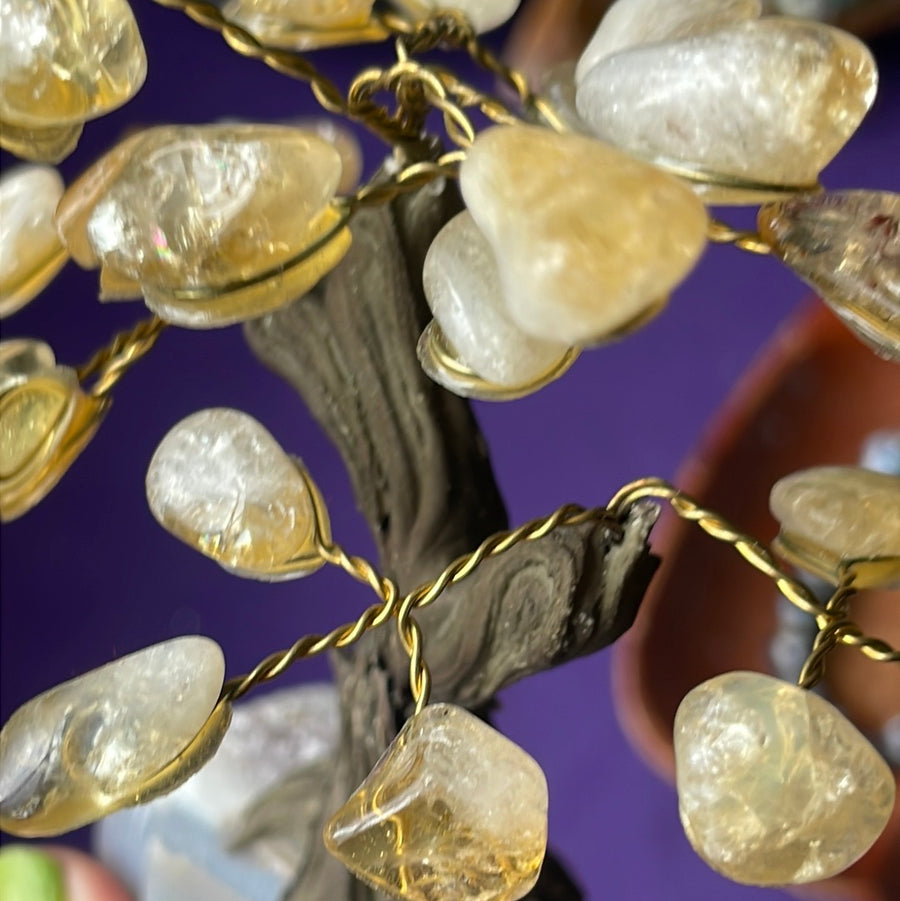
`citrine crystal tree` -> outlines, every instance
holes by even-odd
[[[137,31],[124,4],[87,4],[83,54],[44,68],[21,51],[8,56],[0,117],[7,149],[60,167],[22,172],[3,154],[3,341],[0,363],[3,649],[0,827],[16,836],[54,836],[104,816],[93,845],[143,899],[567,899],[584,897],[773,898],[774,887],[834,877],[876,845],[845,893],[887,898],[896,886],[894,802],[899,708],[854,726],[830,701],[811,694],[832,659],[862,658],[879,698],[896,699],[898,630],[865,634],[851,621],[868,596],[900,580],[898,474],[898,132],[896,37],[868,50],[852,36],[805,21],[761,18],[759,3],[620,0],[575,67],[557,69],[535,96],[499,60],[516,2],[460,3],[449,18],[430,2],[316,4],[238,1],[190,9],[207,31],[171,10],[136,4]],[[818,290],[872,367],[878,415],[852,451],[833,456],[830,434],[845,431],[855,396],[836,391],[826,427],[808,435],[808,470],[778,482],[765,532],[779,558],[727,523],[728,495],[711,511],[652,475],[670,478],[749,361],[807,290],[780,263]],[[651,498],[732,548],[711,549],[698,580],[735,549],[767,578],[759,603],[772,606],[779,589],[812,626],[795,673],[770,662],[785,631],[771,624],[753,664],[729,652],[746,631],[724,585],[696,679],[672,722],[678,796],[648,778],[613,723],[606,647],[632,624],[658,564],[648,541],[659,511]],[[671,625],[663,656],[672,665],[706,623],[686,616]],[[802,426],[802,412],[769,425],[767,454]],[[800,411],[820,399],[804,378],[785,387]],[[115,330],[132,327],[140,312],[153,318],[83,366]],[[27,8],[11,1],[12,33],[28,35]],[[255,693],[284,670],[284,692]]]

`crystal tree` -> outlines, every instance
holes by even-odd
[[[478,15],[348,11],[341,22],[264,20],[245,8],[190,7],[194,17],[222,32],[234,47],[312,83],[322,105],[362,121],[395,147],[393,158],[360,189],[345,187],[340,201],[341,158],[323,139],[306,131],[237,125],[142,132],[111,151],[62,197],[55,218],[70,255],[84,265],[101,265],[101,293],[108,298],[141,295],[156,314],[175,325],[210,328],[252,318],[246,333],[255,352],[297,389],[341,450],[378,551],[378,569],[332,541],[327,511],[311,477],[251,420],[231,411],[210,411],[185,420],[161,443],[146,479],[151,510],[166,527],[237,575],[289,578],[332,563],[375,591],[379,602],[354,624],[303,641],[224,685],[213,653],[202,692],[179,717],[181,654],[200,672],[201,650],[169,645],[121,661],[18,712],[4,729],[4,827],[25,834],[53,833],[174,787],[211,755],[225,731],[232,701],[307,653],[347,644],[334,658],[344,713],[341,749],[327,767],[294,774],[283,796],[307,805],[287,833],[308,851],[295,861],[294,897],[310,898],[364,892],[310,839],[327,820],[326,843],[366,884],[397,897],[521,897],[535,886],[544,856],[546,801],[533,762],[461,707],[485,714],[496,691],[511,681],[603,646],[629,625],[654,564],[644,544],[656,512],[641,496],[659,496],[768,573],[822,628],[801,681],[813,685],[829,648],[843,640],[890,664],[897,653],[854,629],[845,609],[852,590],[896,581],[897,531],[890,523],[891,501],[860,528],[875,539],[859,548],[843,534],[827,541],[790,502],[782,545],[787,558],[839,584],[827,605],[775,564],[769,553],[659,480],[628,485],[603,509],[564,508],[510,534],[480,437],[464,402],[442,391],[493,399],[522,397],[564,374],[581,348],[624,335],[650,319],[695,261],[706,239],[779,255],[820,289],[854,330],[886,357],[897,356],[891,224],[896,216],[894,195],[811,195],[820,168],[845,140],[871,100],[875,72],[865,50],[848,36],[800,23],[755,19],[755,4],[712,4],[647,32],[648,3],[622,3],[583,56],[577,107],[566,106],[571,74],[547,85],[548,101],[534,94],[477,39]],[[727,818],[709,792],[710,766],[682,788],[682,814],[691,841],[709,862],[741,881],[770,884],[822,878],[851,863],[876,837],[893,802],[893,780],[885,766],[829,705],[818,709],[803,690],[759,679],[706,687],[708,692],[738,693],[737,708],[784,711],[858,746],[839,771],[866,775],[840,812],[816,807],[814,825],[851,821],[857,843],[836,853],[844,834],[804,833],[787,846],[765,834],[746,859],[731,863],[736,836],[720,843],[712,832]],[[98,425],[120,376],[155,343],[161,325],[152,319],[78,372],[87,393],[41,344],[6,347],[4,514],[14,518],[49,489]],[[791,52],[821,76],[780,124],[748,102],[745,121],[730,121],[713,95],[700,145],[638,125],[638,109],[622,123],[607,121],[661,60],[695,52],[712,94],[724,71],[710,59],[737,49],[775,70],[753,96],[773,102],[792,77]],[[296,54],[277,47],[395,37],[396,60],[362,73],[344,95]],[[518,91],[520,103],[496,100],[421,57],[437,44],[468,52]],[[712,222],[686,182],[716,201],[767,201],[756,233]],[[45,124],[35,128],[10,101],[8,115],[21,151],[47,155]],[[577,897],[575,887],[548,861],[532,897]],[[754,134],[765,126],[782,144],[734,153],[735,133]],[[171,743],[147,757],[140,726],[155,730],[162,713]],[[799,767],[788,807],[807,805],[799,748],[786,759]],[[33,750],[70,735],[83,760]],[[108,727],[118,763],[105,771],[93,762]],[[444,147],[432,140],[432,111],[443,116]],[[129,715],[129,738],[116,734],[116,709]],[[268,828],[284,827],[284,812],[270,802]],[[770,832],[782,831],[789,814],[775,808]],[[798,144],[796,122],[811,125],[814,138]],[[817,266],[808,249],[823,242],[831,248]],[[502,128],[479,130],[473,108]],[[494,822],[495,797],[515,804]],[[468,214],[463,214],[453,178],[458,173]],[[833,752],[808,742],[814,761]],[[708,758],[717,744],[712,736],[699,747]],[[397,731],[390,756],[371,770]],[[681,109],[704,106],[692,92]],[[449,763],[430,747],[453,749]],[[54,246],[43,271],[60,262]],[[837,519],[857,517],[852,503]],[[888,479],[873,494],[896,490]]]

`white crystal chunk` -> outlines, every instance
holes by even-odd
[[[280,568],[306,547],[315,534],[315,509],[311,493],[299,470],[274,439],[254,418],[231,409],[209,409],[193,414],[176,425],[163,439],[151,460],[146,479],[148,505],[158,521],[174,535],[237,574],[262,579],[296,578],[304,571],[283,572]]]
[[[892,771],[874,748],[834,706],[812,692],[760,673],[735,672],[712,678],[689,692],[676,713],[674,738],[680,816],[691,845],[710,866],[734,881],[760,885],[798,884],[825,879],[845,869],[865,853],[881,833],[890,818],[896,796]]]
[[[134,800],[148,782],[181,754],[202,730],[218,700],[224,678],[224,659],[218,644],[204,637],[192,636],[174,639],[129,655],[47,691],[18,709],[4,726],[0,736],[0,820],[4,829],[20,835],[50,835],[74,829]]]
[[[426,256],[423,272],[423,282],[427,300],[437,322],[464,364],[488,381],[509,386],[526,383],[538,378],[552,368],[568,350],[565,344],[541,340],[524,333],[510,318],[503,296],[500,275],[493,252],[468,211],[464,211],[448,222],[435,238]]]
[[[8,316],[33,299],[53,278],[65,262],[66,254],[59,239],[54,222],[54,213],[64,190],[63,180],[55,169],[45,166],[21,166],[6,171],[0,181],[0,317]]]
[[[710,174],[776,185],[810,185],[853,133],[874,100],[877,78],[875,63],[868,49],[851,35],[818,23],[773,18],[740,23],[673,43],[644,46],[614,54],[600,61],[584,76],[577,93],[578,110],[597,135],[647,160],[699,170]]]
[[[707,220],[704,208],[693,192],[678,180],[595,139],[531,126],[504,126],[480,132],[461,167],[460,182],[466,205],[494,251],[509,314],[520,328],[535,337],[572,346],[611,340],[658,312],[667,295],[689,273],[705,245]]]
[[[645,44],[668,42],[715,31],[725,25],[758,18],[763,10],[759,0],[642,0],[617,0],[606,13],[579,60],[576,70],[576,81],[580,82],[594,66],[603,59],[620,51]]]

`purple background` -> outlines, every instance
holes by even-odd
[[[289,451],[302,455],[324,493],[339,542],[366,555],[372,548],[336,454],[291,391],[252,360],[238,327],[212,332],[167,331],[153,353],[130,373],[116,390],[114,407],[92,444],[46,501],[19,521],[2,528],[2,719],[37,692],[118,656],[175,635],[200,631],[221,642],[231,675],[245,671],[273,649],[357,615],[371,600],[364,589],[337,573],[323,572],[305,581],[270,586],[236,579],[168,535],[151,519],[143,495],[143,475],[156,444],[175,422],[203,406],[234,406],[255,415]],[[564,379],[531,398],[504,405],[476,405],[514,524],[549,512],[564,502],[600,503],[626,480],[650,474],[672,477],[735,380],[777,326],[807,294],[803,285],[772,261],[750,257],[728,248],[712,248],[659,320],[621,344],[588,353]],[[497,724],[538,759],[548,775],[551,795],[551,841],[594,898],[747,901],[785,897],[779,893],[736,886],[718,877],[693,854],[679,826],[674,792],[655,778],[628,747],[615,721],[609,693],[609,651],[519,684],[504,693]],[[215,34],[142,0],[136,8],[150,59],[149,82],[137,98],[120,112],[89,124],[77,153],[61,168],[70,181],[129,126],[235,117],[268,120],[315,112],[307,88],[231,52]],[[70,266],[42,296],[3,326],[3,336],[38,336],[52,345],[60,362],[76,365],[145,313],[139,304],[97,305],[95,275]],[[900,35],[876,43],[882,75],[880,99],[857,135],[823,178],[827,186],[900,189]],[[319,53],[316,62],[341,85],[372,60],[371,50]],[[302,662],[286,678],[295,681],[327,678],[325,661]]]

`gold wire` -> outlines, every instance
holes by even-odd
[[[89,361],[76,370],[77,378],[83,383],[93,375],[97,377],[90,391],[91,395],[98,399],[106,397],[131,366],[143,357],[152,349],[167,324],[155,316],[140,322],[132,329],[118,333],[108,346],[97,351]]]
[[[725,223],[711,218],[708,225],[707,236],[710,242],[717,244],[728,244],[755,254],[763,255],[772,254],[772,246],[757,232],[735,229]]]
[[[710,536],[731,546],[755,568],[773,581],[781,593],[793,604],[806,613],[814,617],[820,630],[828,629],[837,618],[841,620],[840,628],[833,630],[836,641],[858,649],[868,658],[877,662],[900,663],[900,653],[882,640],[864,635],[857,625],[843,618],[841,609],[823,606],[808,587],[778,567],[770,550],[754,538],[738,530],[719,514],[702,506],[698,502],[663,479],[646,478],[625,485],[612,497],[607,509],[614,515],[623,516],[627,509],[639,499],[648,497],[666,500],[679,517],[697,524]]]

